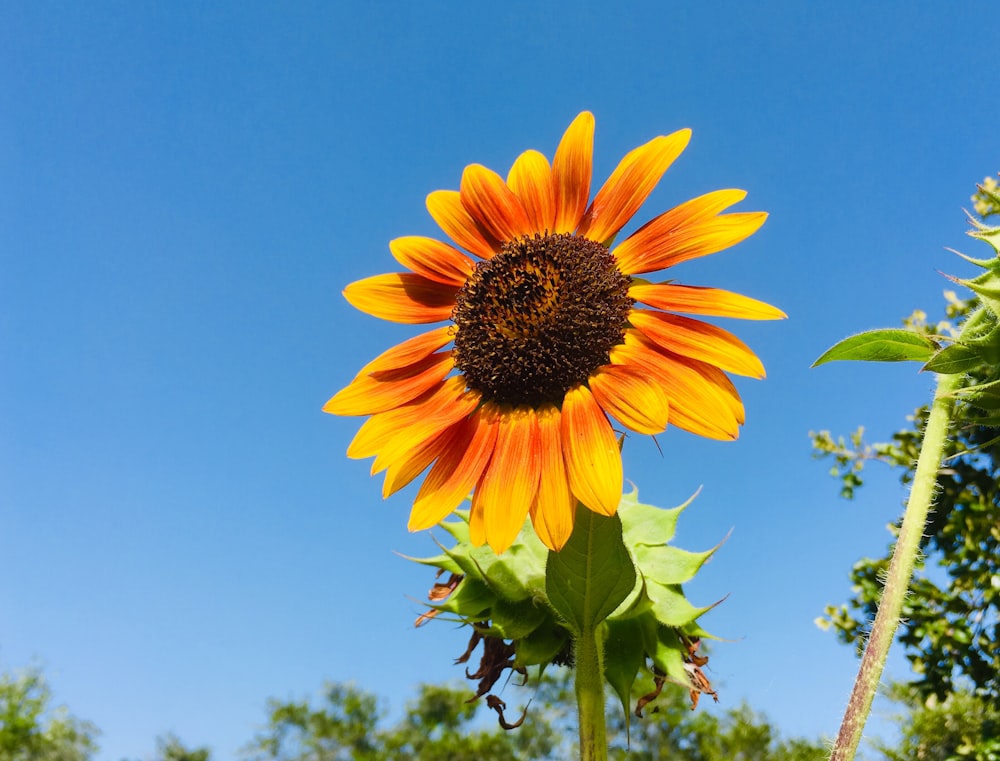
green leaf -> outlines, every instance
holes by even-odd
[[[928,361],[938,346],[929,338],[903,329],[883,329],[870,331],[852,336],[839,342],[829,349],[813,363],[813,367],[835,360],[856,360],[885,362],[904,361]]]
[[[964,372],[974,369],[985,363],[977,351],[965,345],[956,343],[938,352],[926,363],[922,369],[943,374],[952,374]]]
[[[635,587],[637,576],[632,560],[623,542],[621,519],[617,516],[602,516],[578,504],[573,534],[560,552],[549,552],[546,570],[546,591],[550,602],[575,635],[592,631],[617,608]]]

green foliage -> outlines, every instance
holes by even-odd
[[[93,757],[98,748],[95,739],[99,732],[94,725],[71,716],[64,707],[51,708],[51,689],[38,669],[29,669],[19,674],[0,674],[0,761],[85,761]]]
[[[909,685],[895,684],[889,690],[889,697],[903,706],[904,712],[897,717],[902,731],[902,739],[894,746],[876,743],[877,750],[889,761],[910,761],[915,758],[924,761],[1000,761],[1000,709],[989,701],[965,691],[952,692],[944,701],[934,696],[926,697]]]
[[[946,446],[946,461],[938,477],[939,493],[921,543],[924,562],[913,581],[903,609],[899,638],[917,676],[914,686],[923,695],[945,700],[965,678],[979,695],[1000,703],[1000,441],[994,428],[989,427],[996,413],[991,402],[986,409],[978,406],[990,393],[1000,367],[980,363],[969,368],[963,379],[956,413],[958,422]],[[909,426],[896,432],[888,443],[867,444],[860,428],[847,442],[824,431],[812,436],[817,454],[835,458],[832,474],[841,479],[841,494],[850,499],[861,485],[865,463],[876,459],[898,470],[903,484],[911,482],[928,409],[922,406],[909,420]],[[842,641],[863,647],[867,624],[875,615],[891,547],[882,558],[862,558],[851,571],[852,597],[845,605],[827,607],[820,625],[834,629]],[[910,327],[932,334],[955,335],[948,322],[928,327],[919,313],[909,320]],[[949,293],[948,318],[959,320],[976,308],[976,301],[960,302]]]

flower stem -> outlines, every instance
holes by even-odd
[[[962,374],[938,374],[936,391],[924,433],[912,486],[877,613],[830,761],[851,761],[855,756],[899,621],[935,488],[938,473],[948,432],[953,400],[952,394],[959,386]]]
[[[579,720],[580,761],[607,761],[607,747],[602,645],[599,641],[597,627],[580,632],[575,643],[575,689]]]

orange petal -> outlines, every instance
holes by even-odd
[[[437,524],[458,507],[469,494],[482,476],[489,462],[497,440],[498,424],[494,406],[488,403],[457,425],[454,435],[423,482],[412,507],[408,527],[410,531],[425,529]]]
[[[612,363],[635,367],[650,375],[666,389],[670,402],[670,424],[704,437],[721,440],[732,440],[738,437],[742,414],[737,414],[738,397],[733,397],[735,390],[719,369],[713,367],[714,373],[707,371],[705,365],[695,360],[673,357],[659,351],[633,331],[626,331],[626,343],[613,348],[610,353]]]
[[[679,355],[694,358],[736,374],[756,378],[765,378],[765,370],[759,358],[736,336],[718,327],[690,318],[655,311],[632,309],[629,318],[631,324],[653,342],[662,348]]]
[[[382,371],[357,378],[328,401],[323,408],[324,412],[339,415],[368,415],[386,411],[403,405],[419,396],[439,383],[455,367],[449,351],[430,356],[404,368]]]
[[[381,371],[392,370],[409,366],[429,356],[450,341],[452,337],[453,326],[442,326],[407,340],[389,349],[364,366],[354,379]]]
[[[469,214],[499,242],[514,240],[532,232],[532,226],[520,201],[498,174],[481,165],[474,164],[466,167],[461,180],[461,200]]]
[[[449,285],[461,287],[472,273],[474,264],[472,260],[448,244],[429,238],[417,236],[406,236],[391,241],[389,247],[394,257],[404,266],[416,273],[434,281]]]
[[[384,454],[391,460],[397,456],[397,452],[412,449],[428,438],[436,435],[473,411],[479,403],[480,396],[477,392],[465,391],[465,377],[455,376],[445,380],[435,388],[409,403],[391,410],[373,415],[361,427],[346,452],[353,460]]]
[[[634,431],[645,434],[657,434],[663,432],[667,426],[669,407],[668,397],[662,386],[647,374],[631,367],[619,365],[605,365],[592,374],[588,382],[591,391],[603,410]]]
[[[731,189],[712,192],[684,203],[648,222],[613,250],[621,271],[627,274],[638,274],[667,268],[683,261],[720,251],[741,241],[753,234],[766,220],[767,214],[762,212],[733,213],[719,216],[719,212],[745,198],[745,191]]]
[[[721,289],[665,283],[657,284],[637,284],[630,286],[629,296],[642,303],[664,310],[686,313],[757,320],[782,319],[788,317],[784,312],[766,303],[735,293]]]
[[[621,496],[623,479],[621,454],[611,426],[604,413],[586,386],[580,385],[567,392],[563,404],[561,418],[561,429],[563,452],[570,486],[577,499],[594,512],[612,516],[616,512]]]
[[[370,277],[350,284],[344,289],[343,294],[349,303],[360,311],[388,321],[412,324],[437,322],[449,319],[455,303],[459,288],[445,285],[412,273],[393,273]]]
[[[410,483],[433,462],[447,452],[451,443],[454,439],[456,430],[463,424],[461,420],[436,436],[426,440],[414,448],[407,451],[391,462],[380,454],[373,463],[373,471],[377,472],[384,468],[386,472],[382,490],[382,498],[387,498]]]
[[[427,209],[434,220],[451,239],[464,249],[483,258],[490,258],[499,248],[499,243],[476,222],[463,205],[459,191],[439,190],[428,194],[426,201]]]
[[[593,139],[595,122],[592,113],[582,112],[574,120],[565,132],[554,156],[552,170],[556,212],[553,233],[563,233],[576,231],[589,199],[592,170]]]
[[[508,175],[507,184],[521,202],[533,233],[542,233],[551,232],[554,228],[556,210],[551,168],[546,157],[537,151],[530,150],[521,154],[515,162]]]
[[[470,510],[469,519],[470,542],[475,548],[486,544],[485,522],[483,505],[479,496],[479,489],[478,484],[473,494]]]
[[[504,410],[499,417],[496,443],[487,469],[477,487],[474,502],[478,501],[482,509],[486,542],[496,554],[502,553],[512,544],[521,530],[537,495],[541,465],[537,415],[531,407],[523,406],[510,410]]]
[[[530,511],[535,532],[541,541],[552,550],[559,551],[571,535],[574,523],[576,502],[568,483],[561,442],[561,416],[559,410],[552,405],[546,405],[536,411],[539,428],[539,449],[541,461],[541,472],[538,493]]]
[[[598,242],[604,243],[612,239],[631,218],[655,187],[667,169],[686,147],[692,132],[688,129],[682,129],[668,136],[660,136],[626,154],[594,199],[581,222],[578,234]]]

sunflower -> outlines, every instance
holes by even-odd
[[[529,514],[538,537],[550,548],[558,551],[571,535],[577,502],[602,515],[615,514],[622,490],[622,460],[611,418],[638,434],[658,434],[669,424],[712,439],[734,440],[745,417],[741,399],[726,373],[763,378],[763,365],[748,347],[725,329],[676,313],[772,320],[786,316],[773,306],[729,291],[669,282],[655,283],[636,277],[728,248],[754,233],[768,216],[763,212],[720,213],[746,196],[742,190],[719,190],[691,200],[652,219],[618,244],[612,243],[689,141],[690,129],[658,137],[628,153],[590,201],[594,117],[584,111],[569,125],[551,162],[533,149],[518,156],[506,179],[476,163],[465,168],[458,191],[438,190],[427,196],[427,210],[452,242],[413,236],[390,241],[390,251],[407,272],[370,277],[348,285],[343,295],[358,310],[385,320],[408,324],[449,323],[409,339],[378,356],[323,407],[327,413],[368,417],[347,450],[351,458],[375,457],[371,474],[385,471],[383,497],[398,491],[429,468],[410,511],[409,530],[416,531],[436,525],[473,493],[469,518],[472,541],[500,553],[512,544]]]

